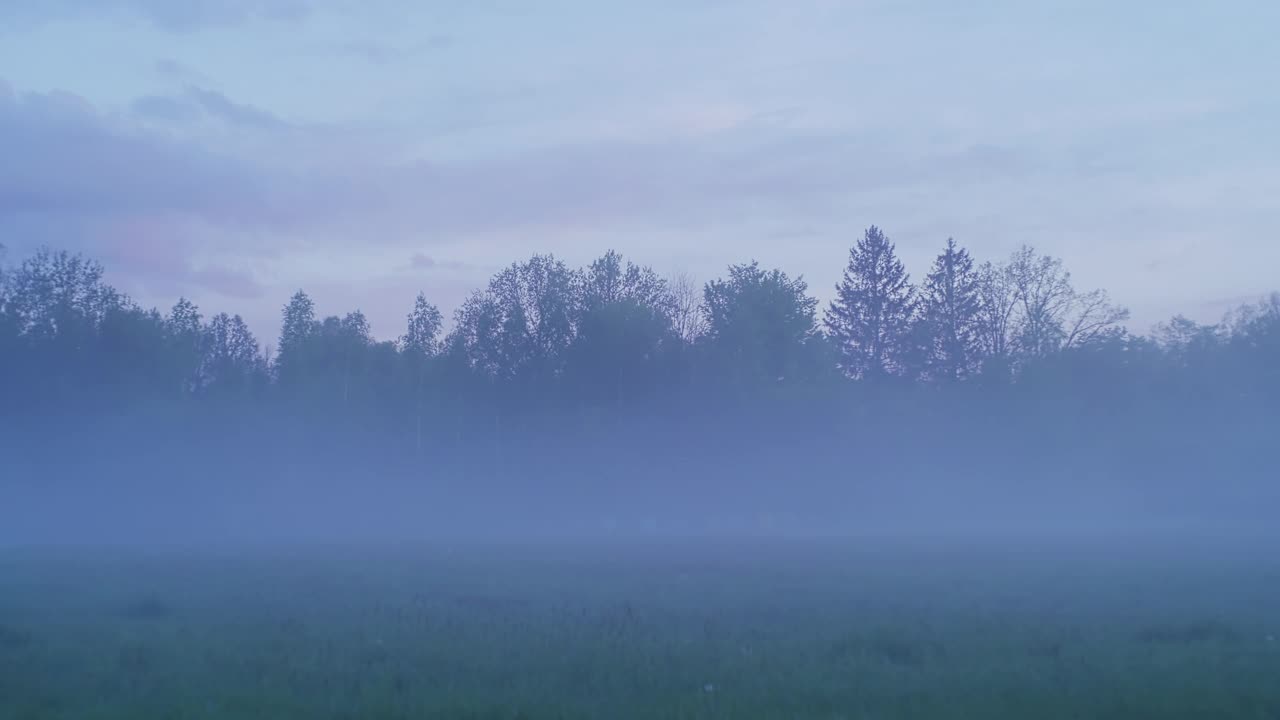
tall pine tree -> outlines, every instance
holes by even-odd
[[[980,368],[982,342],[979,325],[981,302],[979,280],[971,255],[949,238],[946,247],[937,258],[921,289],[920,320],[926,342],[923,371],[928,378],[938,380],[959,380],[970,376]]]
[[[902,373],[911,353],[911,334],[915,310],[915,294],[903,265],[896,255],[895,245],[875,226],[871,226],[850,253],[850,259],[842,280],[837,286],[837,296],[826,312],[825,322],[829,335],[839,351],[843,371],[853,378],[877,378]]]
[[[283,311],[283,319],[276,364],[276,374],[279,381],[287,385],[299,382],[308,371],[307,343],[319,333],[319,324],[316,319],[314,301],[304,292],[300,290],[293,295]]]

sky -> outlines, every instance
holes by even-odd
[[[555,0],[6,0],[0,4],[0,239],[14,259],[44,245],[84,252],[104,262],[111,282],[146,306],[169,307],[178,296],[191,297],[204,311],[241,313],[269,346],[290,293],[305,288],[325,315],[363,309],[379,338],[395,338],[419,290],[448,312],[499,268],[539,251],[579,266],[611,247],[664,273],[685,272],[704,282],[731,264],[752,259],[804,276],[819,299],[829,300],[853,244],[869,224],[885,229],[917,280],[950,236],[982,259],[1001,259],[1024,242],[1064,260],[1080,289],[1105,288],[1133,313],[1131,328],[1140,332],[1178,312],[1206,322],[1280,284],[1280,94],[1269,90],[1280,67],[1280,2],[1144,2],[980,0],[651,0],[643,3]]]

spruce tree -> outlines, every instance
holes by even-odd
[[[911,353],[912,326],[915,313],[915,293],[902,262],[897,258],[894,244],[875,226],[871,226],[860,241],[851,249],[849,262],[842,280],[836,287],[837,295],[826,312],[825,322],[828,332],[840,355],[842,371],[854,378],[878,378],[902,373]]]
[[[982,353],[979,314],[981,307],[979,280],[972,258],[966,250],[957,246],[953,239],[948,239],[946,248],[937,258],[921,289],[920,308],[920,321],[924,326],[922,335],[926,340],[923,371],[927,378],[939,380],[960,380],[972,375],[979,367]]]

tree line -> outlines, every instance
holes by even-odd
[[[102,265],[79,254],[47,249],[0,263],[0,410],[9,457],[38,469],[79,456],[127,464],[207,453],[210,445],[237,449],[209,456],[211,466],[241,462],[240,475],[287,474],[300,466],[368,473],[372,466],[480,481],[575,472],[648,487],[655,472],[674,477],[732,477],[776,498],[800,494],[787,478],[803,475],[809,485],[890,477],[904,488],[912,477],[951,475],[979,478],[1052,477],[1065,487],[1129,476],[1259,478],[1275,469],[1269,448],[1280,425],[1280,293],[1241,307],[1216,324],[1199,324],[1179,315],[1142,336],[1124,328],[1128,313],[1102,290],[1077,288],[1062,261],[1026,245],[1000,261],[979,262],[952,239],[943,244],[931,266],[914,282],[888,236],[874,225],[854,244],[832,301],[821,309],[803,278],[746,261],[700,287],[686,276],[666,277],[611,250],[581,269],[544,254],[505,267],[463,302],[449,323],[424,293],[407,309],[403,332],[396,340],[375,340],[361,311],[321,318],[310,295],[300,290],[284,305],[272,353],[239,316],[209,312],[181,298],[166,312],[141,307],[106,282]],[[64,443],[76,453],[49,453]]]
[[[375,341],[363,312],[318,318],[312,298],[301,290],[285,305],[275,354],[269,357],[240,316],[206,315],[188,299],[179,299],[167,313],[140,307],[105,282],[102,265],[81,255],[44,249],[0,271],[0,345],[10,397],[55,406],[65,403],[237,395],[262,399],[269,395],[342,407],[411,401],[415,409],[430,395],[484,392],[486,402],[529,407],[550,403],[621,405],[692,384],[740,387],[857,381],[879,384],[943,385],[969,381],[1017,383],[1031,368],[1101,353],[1157,356],[1175,365],[1233,358],[1261,373],[1274,359],[1278,297],[1242,308],[1218,325],[1201,325],[1177,316],[1147,337],[1130,334],[1122,325],[1129,315],[1102,290],[1079,291],[1060,260],[1024,245],[1003,262],[976,263],[967,250],[949,239],[919,284],[914,284],[886,233],[872,225],[852,249],[834,299],[821,313],[804,279],[753,262],[729,266],[726,276],[697,287],[685,276],[668,279],[611,251],[579,270],[550,255],[537,255],[503,269],[460,306],[447,333],[442,313],[419,293],[397,341]]]

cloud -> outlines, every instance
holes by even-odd
[[[166,95],[148,95],[137,99],[132,103],[132,108],[135,113],[143,117],[169,123],[184,124],[197,119],[201,115],[200,110],[197,106],[180,98]]]
[[[428,269],[433,268],[437,265],[437,261],[433,258],[423,253],[415,253],[410,260],[410,267],[414,269]]]
[[[136,296],[171,298],[197,288],[229,297],[252,298],[262,291],[247,273],[224,269],[201,258],[212,252],[261,253],[247,233],[279,225],[266,188],[270,181],[240,158],[218,154],[166,134],[151,132],[124,117],[101,113],[80,97],[67,93],[13,95],[0,91],[0,192],[0,235],[14,238],[13,251],[20,256],[42,244],[86,253],[104,262],[125,291]],[[175,112],[175,106],[154,102],[146,105],[151,113]]]
[[[214,223],[234,224],[270,216],[257,191],[262,179],[240,161],[149,131],[116,117],[100,113],[83,98],[65,91],[0,97],[0,171],[0,217],[23,213],[51,213],[66,216],[121,216],[140,213],[187,213]],[[174,107],[154,101],[142,104],[152,112],[174,112]]]
[[[233,102],[221,93],[197,87],[189,87],[187,93],[206,113],[235,125],[254,127],[262,129],[274,129],[285,127],[285,123],[273,114],[250,105]]]
[[[163,29],[176,32],[190,32],[208,28],[238,26],[254,20],[299,22],[309,16],[315,3],[307,0],[6,0],[0,7],[0,17],[15,23],[39,24],[50,21],[87,15],[101,17],[132,17],[141,18]]]
[[[263,138],[243,151],[219,136],[217,152],[200,142],[200,135],[165,132],[98,111],[78,96],[65,93],[31,94],[0,103],[0,217],[21,213],[55,213],[64,217],[184,216],[205,225],[234,230],[310,234],[312,242],[351,237],[355,231],[384,237],[383,243],[416,242],[424,235],[442,238],[497,232],[703,227],[756,219],[803,216],[812,221],[839,214],[850,194],[1019,179],[1052,161],[1012,148],[981,146],[906,154],[851,135],[729,129],[671,141],[606,141],[537,148],[449,162],[401,161],[394,150],[370,154],[347,151],[360,143],[356,133],[334,128],[316,136],[311,129],[292,126],[266,111],[236,102],[219,93],[194,87],[179,96],[148,96],[134,102],[133,111],[143,119],[181,126],[205,117]]]
[[[185,124],[204,118],[209,118],[229,125],[260,130],[275,130],[287,127],[288,123],[271,113],[251,105],[234,102],[221,93],[197,86],[188,86],[184,92],[178,95],[147,95],[134,101],[132,108],[135,113],[145,118],[176,124]]]
[[[439,260],[434,257],[423,253],[419,252],[412,255],[408,265],[408,269],[413,270],[434,270],[438,269],[457,270],[464,270],[473,269],[472,264],[451,260]]]

